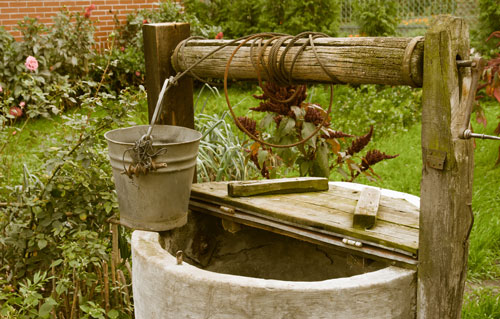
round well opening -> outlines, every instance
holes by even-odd
[[[259,278],[292,281],[319,281],[358,275],[388,267],[387,263],[357,256],[328,247],[317,245],[267,231],[243,225],[235,225],[230,222],[222,222],[220,218],[197,213],[190,213],[187,224],[183,227],[162,233],[160,241],[164,249],[174,256],[178,250],[183,250],[183,261],[205,270],[219,273]]]

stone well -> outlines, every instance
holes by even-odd
[[[133,269],[133,287],[136,319],[177,318],[341,318],[411,318],[415,317],[416,271],[391,266],[385,263],[344,253],[328,247],[320,246],[266,231],[243,226],[239,229],[230,229],[236,233],[225,230],[219,218],[195,213],[189,215],[188,224],[181,228],[161,233],[134,231],[132,239]],[[178,250],[183,250],[183,263],[178,265],[175,255]]]

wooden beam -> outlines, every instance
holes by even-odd
[[[371,188],[366,187],[362,191],[359,199],[356,206],[353,218],[353,227],[361,229],[368,229],[372,228],[375,224],[380,201],[381,194],[379,190],[375,188]]]
[[[150,122],[162,86],[165,79],[176,74],[171,64],[171,57],[174,50],[178,43],[190,36],[190,27],[188,23],[157,23],[143,25],[144,50],[146,67],[146,85],[148,96],[148,110]],[[159,118],[158,124],[166,124],[194,128],[193,93],[193,86],[192,79],[188,77],[180,79],[177,86],[171,88],[167,93],[162,102],[162,112]]]
[[[463,19],[447,16],[440,16],[425,35],[422,125],[422,142],[423,164],[421,187],[421,202],[419,241],[419,255],[417,303],[418,319],[428,318],[453,319],[460,318],[465,284],[469,242],[468,237],[471,225],[472,178],[473,174],[473,141],[459,139],[460,129],[467,118],[465,101],[469,93],[470,77],[470,70],[466,68],[457,69],[456,59],[469,59],[469,34],[468,27]],[[443,163],[435,163],[437,159]]]
[[[228,195],[232,197],[242,197],[258,195],[281,194],[295,193],[319,191],[325,191],[329,189],[328,180],[327,178],[310,177],[299,177],[295,178],[286,178],[270,180],[244,181],[232,182],[228,183],[227,190],[228,188]]]
[[[362,38],[320,38],[314,41],[318,54],[328,70],[332,74],[342,82],[356,84],[371,84],[408,85],[420,87],[422,83],[423,38],[360,37]],[[196,62],[203,56],[218,47],[230,41],[224,40],[190,40],[183,48],[179,47],[173,55],[172,60],[174,67],[177,71],[183,71]],[[331,79],[322,69],[311,48],[307,48],[298,58],[293,71],[293,79],[297,82],[311,82],[332,83]],[[223,78],[226,63],[238,44],[234,44],[225,48],[208,58],[193,69],[194,73],[203,78]],[[238,51],[233,60],[229,72],[229,78],[240,80],[256,80],[256,73],[250,59],[250,41]],[[285,64],[286,70],[290,69],[294,57],[303,41],[299,41],[286,55]],[[286,45],[286,41],[278,52],[277,61],[279,61]],[[267,64],[270,48],[264,52],[264,63]],[[257,60],[257,49],[253,48],[253,61]],[[265,79],[265,73],[262,69],[261,73]]]

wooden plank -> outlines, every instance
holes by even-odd
[[[421,188],[421,203],[418,282],[417,295],[417,318],[436,318],[451,319],[460,318],[466,274],[468,253],[468,237],[471,225],[472,213],[471,209],[473,164],[473,141],[459,138],[467,117],[464,101],[469,93],[470,79],[466,78],[471,71],[467,68],[457,68],[456,59],[469,60],[469,30],[463,19],[442,15],[428,30],[425,37],[424,66],[424,80],[422,102],[422,138],[423,164]],[[430,167],[427,157],[432,150],[447,153],[443,169]]]
[[[344,83],[361,84],[371,83],[377,84],[422,86],[422,77],[423,40],[419,40],[410,57],[408,65],[404,65],[405,50],[413,38],[377,37],[379,38],[364,37],[360,38],[322,38],[315,40],[318,55],[329,72]],[[179,48],[172,58],[174,67],[178,71],[183,71],[193,64],[216,47],[229,42],[226,40],[190,40],[184,48]],[[331,79],[321,68],[312,49],[308,48],[297,59],[293,72],[293,79],[297,82],[311,82],[332,83]],[[206,78],[222,78],[228,60],[238,44],[224,48],[196,66],[193,71],[196,75]],[[230,79],[247,80],[256,80],[256,73],[250,59],[251,53],[250,43],[240,49],[234,57],[228,75]],[[303,41],[299,41],[287,54],[285,60],[285,68],[289,70],[295,55]],[[267,65],[270,47],[263,53],[264,65]],[[286,45],[286,41],[278,53],[278,62]],[[403,75],[403,69],[410,70],[410,76]],[[265,80],[265,73],[262,68],[261,73]],[[256,61],[256,47],[253,52]]]
[[[356,201],[338,196],[331,192],[304,193],[280,195],[272,195],[249,197],[228,197],[226,191],[226,183],[206,183],[193,185],[191,194],[192,198],[200,199],[230,207],[244,209],[266,217],[296,225],[342,234],[346,236],[368,241],[391,248],[399,249],[416,254],[418,245],[418,229],[395,223],[381,220],[377,223],[377,227],[371,230],[356,229],[352,227],[352,222]],[[318,200],[314,201],[317,196]]]
[[[249,226],[257,228],[317,244],[328,246],[335,246],[338,250],[351,253],[354,251],[357,255],[380,261],[390,262],[394,265],[405,268],[416,269],[417,261],[412,257],[395,252],[385,250],[375,246],[365,245],[361,247],[349,246],[342,242],[342,237],[330,234],[326,234],[305,228],[286,224],[281,222],[254,216],[237,210],[231,213],[228,213],[212,204],[206,203],[191,199],[190,202],[190,209],[197,212],[208,214],[226,219]]]
[[[372,228],[375,224],[377,213],[379,207],[380,199],[380,190],[373,188],[364,188],[361,192],[360,197],[356,206],[353,218],[353,228],[368,229]]]
[[[403,199],[393,199],[393,201],[387,200],[383,201],[384,196],[382,194],[377,217],[378,220],[382,220],[390,223],[418,229],[419,225],[419,210],[414,206],[409,210],[399,206],[399,204],[406,204],[407,202]],[[358,196],[352,197],[346,197],[338,193],[339,188],[330,186],[329,192],[316,193],[312,194],[294,194],[293,197],[297,200],[320,206],[317,208],[324,207],[341,210],[348,213],[353,213],[358,199],[359,199],[359,192],[355,191]],[[348,193],[353,190],[345,189]],[[282,195],[283,198],[287,198],[287,195]]]
[[[165,79],[176,74],[171,62],[171,57],[174,50],[178,43],[190,36],[190,27],[188,23],[152,23],[154,24],[144,24],[143,29],[145,63],[146,67],[146,86],[147,90],[149,119],[150,121],[154,111],[162,85]],[[162,112],[159,118],[158,124],[162,124],[182,126],[194,129],[193,91],[193,80],[187,76],[179,80],[178,84],[169,90],[163,100],[162,105]]]
[[[241,197],[259,195],[280,194],[293,193],[308,192],[323,191],[328,190],[329,187],[327,178],[310,177],[299,177],[295,178],[287,178],[267,180],[247,181],[228,182],[227,187],[228,195],[232,197]]]

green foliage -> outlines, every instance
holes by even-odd
[[[357,135],[364,133],[364,127],[373,125],[376,136],[387,136],[397,131],[405,131],[414,124],[420,122],[421,110],[421,90],[403,86],[391,87],[387,86],[367,85],[362,85],[356,88],[348,86],[337,86],[334,93],[334,105],[332,121],[337,130],[347,131]],[[324,90],[316,89],[316,94],[321,95],[321,101],[326,101],[328,95]],[[363,126],[359,124],[363,122]]]
[[[202,36],[208,38],[214,38],[217,33],[222,30],[216,26],[202,24],[195,15],[184,13],[182,6],[177,2],[170,0],[159,3],[159,8],[154,10],[146,9],[141,10],[128,14],[124,25],[115,16],[116,38],[112,47],[109,49],[111,62],[108,68],[110,73],[109,79],[106,84],[109,90],[116,91],[131,86],[136,86],[144,83],[145,66],[144,59],[144,50],[142,29],[144,24],[166,22],[186,22],[190,23],[191,34],[197,36]],[[107,64],[107,57],[102,55],[97,57],[95,63],[100,69],[104,69]]]
[[[26,114],[31,117],[48,116],[76,104],[75,96],[82,92],[82,80],[89,72],[90,61],[95,57],[92,22],[79,14],[71,13],[66,9],[57,14],[54,20],[54,25],[48,27],[40,23],[37,19],[27,18],[20,22],[18,28],[23,36],[23,41],[17,42],[4,29],[0,28],[0,83],[3,92],[0,93],[0,113],[8,115],[14,107],[19,107],[21,113]],[[29,57],[37,61],[38,66],[30,70],[25,64]],[[19,117],[18,113],[14,117]]]
[[[195,125],[197,130],[202,133],[197,161],[197,174],[198,182],[241,180],[245,180],[255,178],[259,173],[253,163],[249,163],[242,151],[244,140],[241,135],[236,133],[231,119],[227,111],[221,111],[222,98],[217,88],[205,84],[200,90],[195,101]],[[219,109],[214,109],[213,106],[207,108],[207,103],[210,96],[219,100]],[[210,92],[206,97],[202,96],[206,87]]]
[[[337,35],[339,26],[341,3],[337,0],[309,0],[305,1],[291,0],[268,1],[260,0],[256,1],[234,0],[219,0],[213,1],[187,0],[183,2],[187,13],[198,17],[202,23],[209,25],[216,25],[221,27],[226,37],[235,38],[250,34],[262,32],[274,32],[285,33],[294,35],[304,31],[311,31],[324,32],[331,35]]]
[[[484,56],[494,56],[498,50],[496,50],[496,42],[492,41],[486,42],[485,40],[492,32],[500,30],[500,7],[497,0],[478,0],[479,10],[479,17],[476,24],[472,30],[473,47],[480,51]]]
[[[332,169],[336,169],[342,176],[344,180],[352,181],[362,174],[373,181],[377,176],[371,167],[382,160],[393,158],[397,156],[388,155],[375,149],[364,152],[373,135],[373,126],[363,135],[356,138],[352,135],[338,130],[332,126],[330,117],[320,105],[306,102],[306,86],[294,86],[280,87],[274,84],[267,84],[262,87],[264,94],[260,96],[253,96],[261,101],[258,107],[251,108],[252,111],[263,112],[267,115],[258,122],[247,117],[239,117],[238,120],[241,124],[241,129],[261,140],[253,142],[247,150],[249,158],[261,172],[262,176],[266,178],[275,178],[278,170],[282,165],[289,167],[296,167],[300,175],[320,176],[329,177]],[[276,145],[288,145],[299,143],[297,146],[282,148],[262,143],[264,142]]]
[[[2,179],[0,197],[0,231],[0,300],[2,305],[0,312],[2,316],[14,318],[48,318],[53,309],[68,315],[72,310],[67,306],[72,304],[83,313],[82,318],[103,318],[107,310],[103,297],[111,298],[111,307],[116,307],[114,313],[121,317],[130,317],[132,306],[126,291],[127,283],[122,281],[109,283],[115,292],[105,291],[104,281],[111,261],[109,257],[111,249],[107,219],[118,213],[111,173],[102,136],[103,132],[117,125],[124,125],[131,109],[136,107],[145,96],[145,91],[136,92],[127,90],[122,92],[118,98],[105,92],[89,92],[80,97],[82,104],[80,112],[62,116],[65,127],[71,128],[71,133],[59,138],[55,146],[47,148],[40,156],[43,166],[30,170],[25,164],[21,185],[9,185]],[[117,272],[129,273],[125,265],[116,263],[112,266],[117,268]],[[130,234],[122,229],[119,234],[121,241],[128,241]],[[92,116],[102,107],[106,107],[106,115]],[[1,171],[10,170],[9,166],[1,166]],[[122,251],[122,256],[127,259],[128,251]],[[79,300],[76,305],[73,300]]]
[[[500,295],[498,291],[494,288],[479,288],[474,291],[470,294],[465,296],[464,305],[462,309],[462,318],[467,319],[496,319],[500,318]]]
[[[388,0],[384,1],[380,0],[355,0],[353,4],[354,14],[354,18],[360,28],[360,34],[368,36],[390,36],[395,35],[399,21],[398,14],[398,2],[394,0]]]

